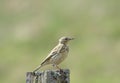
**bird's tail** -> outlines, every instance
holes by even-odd
[[[41,68],[43,66],[41,65],[37,67],[33,72],[35,72]]]

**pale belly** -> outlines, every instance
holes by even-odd
[[[50,62],[53,62],[50,64],[56,64],[56,65],[60,64],[63,60],[66,60],[64,59],[68,56],[68,52],[67,51],[63,53],[60,53],[60,54],[53,57],[52,58]]]

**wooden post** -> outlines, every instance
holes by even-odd
[[[47,70],[40,72],[33,73],[31,72],[27,72],[26,75],[26,83],[70,83],[70,79],[69,75],[70,77],[70,73],[69,69],[64,69],[60,70]]]

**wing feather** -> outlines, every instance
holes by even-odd
[[[57,54],[59,54],[62,49],[64,45],[62,44],[57,45],[55,48],[53,48],[49,55],[45,58],[41,64],[42,65],[48,64],[51,58],[52,57]]]

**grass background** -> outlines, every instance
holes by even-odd
[[[70,47],[69,57],[62,63],[60,65],[61,68],[69,68],[71,72],[71,83],[120,83],[120,4],[120,0],[58,0],[60,1],[52,0],[0,0],[0,83],[25,83],[25,75],[27,71],[32,71],[35,67],[39,65],[41,61],[45,58],[51,49],[57,44],[58,40],[61,36],[71,36],[77,38],[69,43]],[[52,69],[52,66],[47,66],[41,69],[43,70],[48,69]]]

